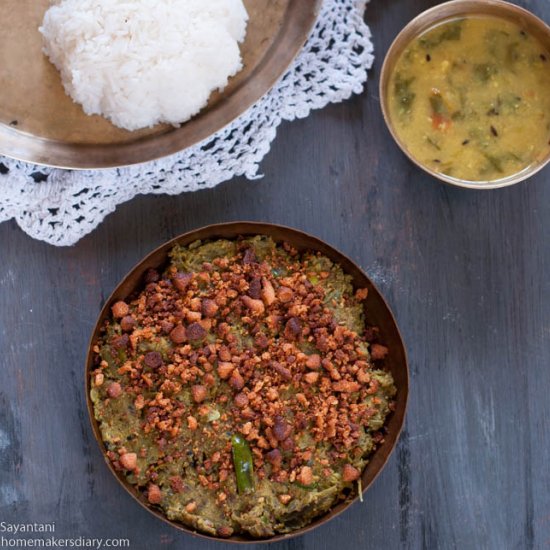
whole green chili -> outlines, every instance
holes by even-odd
[[[232,449],[232,454],[238,490],[239,494],[243,494],[252,491],[254,488],[253,473],[253,460],[252,453],[247,441],[240,434],[236,434],[231,437]]]

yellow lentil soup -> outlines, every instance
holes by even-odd
[[[416,38],[404,51],[397,61],[390,80],[388,106],[392,125],[397,136],[411,155],[421,164],[432,170],[454,178],[475,182],[498,180],[518,173],[544,159],[550,149],[550,55],[538,40],[513,22],[492,16],[473,16],[445,21]]]

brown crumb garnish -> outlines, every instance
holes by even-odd
[[[265,276],[262,280],[262,287],[261,296],[265,304],[268,306],[272,305],[276,301],[276,296],[274,288],[272,284]]]
[[[317,354],[313,354],[309,356],[308,357],[306,361],[306,365],[309,369],[316,370],[320,368],[321,364],[321,357]]]
[[[137,454],[135,453],[125,453],[120,456],[119,461],[121,465],[124,469],[130,470],[134,470],[137,466]]]
[[[312,384],[316,383],[320,376],[318,372],[309,372],[304,375],[304,379],[308,384]]]
[[[292,500],[292,496],[288,494],[280,494],[282,495],[278,495],[278,498],[281,503],[285,505],[286,505]]]
[[[266,454],[266,458],[268,462],[272,464],[272,466],[276,468],[277,469],[281,466],[283,458],[283,456],[280,450],[276,448]]]
[[[277,296],[280,301],[284,303],[288,303],[289,302],[293,299],[294,293],[290,288],[284,286],[280,286],[277,292]]]
[[[128,315],[130,311],[129,307],[127,303],[123,301],[118,301],[112,306],[111,310],[114,318],[116,319],[120,319]]]
[[[234,402],[237,407],[242,408],[246,407],[249,403],[249,399],[247,395],[246,394],[241,392],[241,393],[236,394],[234,398]]]
[[[221,526],[217,528],[216,533],[219,536],[223,538],[227,538],[231,536],[233,534],[233,530],[231,527],[227,526]]]
[[[289,437],[293,429],[291,425],[281,416],[276,416],[274,420],[273,431],[275,438],[279,441],[283,441]]]
[[[207,397],[208,392],[206,387],[202,385],[195,385],[191,387],[193,399],[196,403],[200,403],[204,401]]]
[[[186,291],[189,285],[193,278],[193,275],[189,273],[176,273],[172,279],[173,286],[182,293]]]
[[[162,500],[162,493],[159,486],[155,484],[150,484],[148,488],[147,496],[149,503],[154,504],[159,504]]]
[[[183,493],[185,489],[185,487],[184,482],[181,476],[173,476],[169,478],[171,489],[176,493]]]
[[[127,394],[140,420],[140,428],[156,442],[159,466],[180,463],[187,453],[204,490],[213,491],[220,506],[231,504],[227,481],[233,474],[230,434],[242,434],[251,448],[256,476],[284,483],[296,481],[305,487],[341,468],[343,481],[357,480],[361,471],[345,461],[361,457],[360,436],[372,416],[377,414],[379,383],[372,375],[374,361],[382,361],[389,351],[380,341],[377,327],[367,327],[363,336],[340,324],[327,305],[322,285],[310,282],[312,266],[302,265],[298,251],[285,246],[290,258],[282,276],[274,275],[268,259],[261,261],[252,248],[243,246],[234,258],[218,258],[204,264],[198,273],[182,273],[171,267],[166,274],[149,278],[145,290],[131,301],[114,303],[112,310],[116,330],[99,343],[109,345],[112,357],[125,356],[113,366],[98,358],[92,376],[98,391],[108,400]],[[185,493],[184,474],[169,477],[167,487],[160,482],[154,464],[147,466],[147,499],[153,504],[161,504],[163,491]],[[121,453],[121,443],[133,451],[132,443],[120,442],[109,457],[118,470],[136,471],[138,456],[146,459],[148,449]],[[320,442],[329,443],[329,454],[320,463],[315,446]],[[223,434],[205,457],[200,443]],[[368,294],[366,287],[347,298],[364,301]],[[184,508],[189,515],[197,510],[198,504],[191,500]],[[232,529],[220,525],[218,536],[230,536]],[[288,493],[277,497],[286,506],[293,498]],[[383,442],[383,433],[372,433],[375,445]],[[328,279],[329,271],[315,272],[316,279]],[[120,382],[112,381],[112,371],[118,374]],[[98,344],[93,351],[99,356],[102,348]],[[305,434],[310,445],[299,439]]]
[[[215,317],[216,314],[219,308],[219,307],[214,300],[210,299],[205,299],[202,303],[202,314],[204,317],[211,318]]]
[[[187,339],[187,337],[186,330],[184,326],[180,324],[175,327],[170,333],[170,338],[172,342],[176,344],[180,344],[184,343]]]
[[[125,332],[130,332],[135,328],[136,324],[135,318],[130,315],[126,315],[126,316],[122,318],[120,322],[121,330]]]
[[[187,339],[191,341],[197,342],[203,340],[206,335],[206,330],[201,324],[197,322],[193,322],[188,326],[186,331]]]
[[[343,481],[348,482],[354,481],[359,478],[360,474],[360,471],[356,468],[350,464],[345,464],[343,468],[342,475],[342,477]]]
[[[218,364],[218,370],[217,368],[218,376],[223,380],[229,378],[229,377],[235,368],[235,365],[229,362],[224,361],[220,361]]]
[[[300,483],[305,486],[308,486],[312,484],[313,480],[313,473],[311,467],[307,466],[303,466],[305,467],[302,467],[299,473],[296,477],[296,480]]]
[[[146,366],[152,369],[156,369],[160,367],[163,363],[162,355],[156,351],[152,351],[145,354],[143,361]]]
[[[372,359],[376,360],[380,360],[385,358],[388,352],[388,348],[382,345],[378,344],[372,344],[371,349],[371,355]]]
[[[185,507],[186,512],[191,513],[195,512],[195,511],[197,508],[197,503],[194,501],[190,501]]]
[[[232,373],[229,379],[229,384],[233,389],[237,390],[241,390],[244,386],[245,383],[243,378],[239,371],[236,368]]]
[[[253,315],[260,315],[264,313],[265,307],[263,301],[258,299],[254,299],[246,295],[242,297],[243,304],[250,310]]]
[[[355,295],[356,299],[359,301],[365,301],[368,296],[368,288],[364,288],[360,289],[357,289]]]
[[[109,397],[113,398],[117,398],[118,397],[122,394],[122,390],[121,385],[117,382],[114,382],[110,383],[107,389],[107,393]]]

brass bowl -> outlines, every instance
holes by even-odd
[[[352,276],[355,288],[369,288],[366,304],[366,322],[380,328],[380,340],[390,349],[384,365],[393,375],[397,390],[395,409],[390,415],[386,424],[387,432],[384,443],[373,453],[361,476],[363,492],[367,490],[384,467],[396,444],[404,422],[407,404],[409,379],[406,351],[394,317],[380,292],[360,268],[349,258],[319,239],[297,230],[277,225],[253,222],[233,222],[208,226],[178,236],[155,250],[136,265],[115,289],[103,307],[92,334],[88,350],[85,371],[85,389],[88,412],[94,435],[101,449],[108,467],[125,490],[142,506],[159,519],[181,531],[208,539],[219,540],[223,542],[256,543],[283,540],[306,533],[337,516],[357,500],[358,496],[339,503],[327,513],[319,517],[308,525],[289,534],[278,535],[265,539],[255,539],[239,536],[220,538],[200,533],[181,523],[171,521],[159,510],[151,506],[144,497],[127,482],[123,475],[115,471],[105,453],[105,449],[90,397],[90,374],[93,369],[93,346],[99,336],[101,327],[110,315],[110,308],[114,302],[125,299],[143,288],[143,275],[151,267],[162,271],[168,264],[168,253],[175,244],[187,245],[195,241],[223,238],[232,239],[239,236],[268,235],[278,242],[286,241],[299,250],[308,249],[318,251],[341,265],[345,272]]]
[[[475,15],[487,15],[507,19],[521,26],[540,41],[550,51],[550,27],[543,21],[527,10],[518,6],[502,0],[452,0],[431,8],[423,12],[406,25],[394,40],[387,53],[381,71],[379,90],[382,111],[385,122],[394,140],[409,159],[420,168],[434,177],[448,184],[471,189],[493,189],[509,186],[523,181],[537,173],[550,162],[550,151],[543,159],[536,162],[519,172],[510,176],[496,180],[474,181],[459,179],[438,172],[423,164],[409,152],[406,145],[398,136],[393,126],[389,111],[388,101],[390,80],[397,62],[403,52],[412,41],[425,32],[436,25],[450,19]]]

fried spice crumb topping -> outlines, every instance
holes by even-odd
[[[379,412],[379,377],[373,375],[389,351],[377,341],[377,328],[342,321],[341,311],[363,311],[361,302],[368,298],[367,288],[339,295],[330,284],[332,267],[317,253],[300,254],[287,243],[260,256],[249,241],[240,241],[229,255],[211,258],[194,271],[183,271],[175,260],[164,274],[149,270],[144,290],[130,300],[116,302],[95,349],[97,354],[93,380],[105,404],[126,396],[137,421],[136,430],[155,442],[155,459],[149,457],[145,472],[140,469],[136,453],[127,451],[124,440],[107,454],[117,468],[145,476],[150,503],[159,503],[162,497],[155,478],[158,467],[200,451],[202,440],[217,437],[218,444],[210,446],[196,468],[199,484],[218,493],[234,469],[229,434],[242,434],[251,448],[256,476],[279,483],[296,483],[305,487],[314,485],[323,475],[337,470],[345,482],[356,480],[361,472],[352,464],[365,455],[364,433],[372,433],[374,444],[383,440],[383,432],[376,429],[374,420]],[[170,491],[183,492],[184,482],[179,475],[170,477]],[[293,498],[284,492],[278,499],[286,504]],[[220,506],[225,499],[217,495]],[[190,501],[188,510],[197,505]]]

